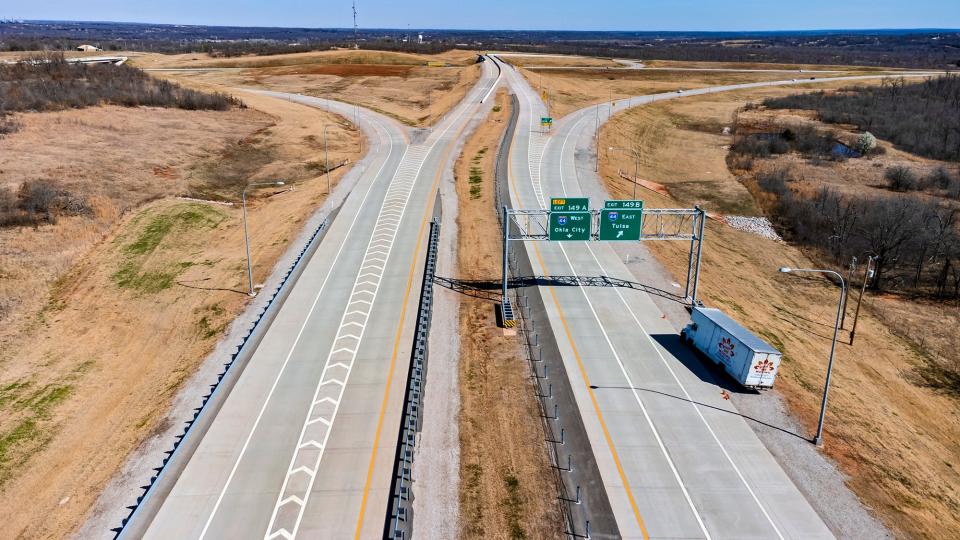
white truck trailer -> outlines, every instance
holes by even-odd
[[[681,332],[681,336],[686,343],[693,346],[718,364],[722,365],[727,372],[742,385],[749,388],[772,388],[782,357],[782,353],[755,335],[718,309],[714,308],[694,307],[691,313],[691,323]]]

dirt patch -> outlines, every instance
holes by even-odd
[[[161,428],[171,400],[211,350],[232,320],[248,303],[240,206],[175,199],[198,180],[190,175],[198,165],[214,159],[229,168],[231,158],[221,152],[233,142],[255,138],[275,149],[272,161],[262,164],[247,180],[298,170],[317,157],[310,141],[320,135],[324,124],[338,121],[321,110],[259,97],[252,100],[262,111],[215,113],[109,108],[27,115],[27,130],[1,140],[0,145],[27,145],[1,166],[3,182],[55,174],[74,190],[91,192],[97,211],[94,217],[69,217],[49,226],[0,230],[2,298],[18,294],[13,313],[0,326],[0,501],[0,536],[7,538],[63,538],[83,523],[99,493],[136,447]],[[282,187],[255,189],[248,194],[251,253],[255,281],[264,278],[326,194],[326,179],[314,174]],[[330,147],[330,159],[356,158],[357,136],[344,131]],[[343,167],[330,174],[334,182],[349,168]],[[36,156],[33,161],[11,159],[26,154]]]
[[[461,400],[460,425],[460,538],[563,538],[563,521],[552,473],[531,375],[516,337],[505,337],[496,325],[495,299],[461,296],[460,318],[461,338],[459,379]],[[459,204],[458,277],[465,280],[497,280],[500,246],[496,236],[489,232],[498,228],[494,205],[494,157],[498,141],[507,123],[509,102],[503,90],[497,96],[496,109],[467,142],[455,170]]]
[[[406,77],[415,66],[409,65],[382,65],[360,64],[332,64],[330,65],[315,65],[293,66],[271,70],[270,73],[276,75],[331,75],[341,77],[378,76],[387,77]]]
[[[922,539],[960,535],[960,475],[955,464],[960,463],[960,409],[956,400],[918,382],[916,373],[928,363],[914,344],[895,335],[899,330],[877,317],[873,305],[861,311],[855,345],[839,344],[826,425],[825,453],[849,476],[848,486],[898,535]],[[838,293],[837,288],[824,279],[778,274],[778,266],[806,267],[815,264],[797,248],[785,243],[768,240],[709,221],[707,225],[701,289],[705,304],[719,307],[785,352],[776,390],[808,434],[815,430]],[[797,89],[768,89],[697,97],[644,107],[642,112],[619,115],[602,130],[601,147],[630,144],[629,136],[647,122],[662,123],[660,138],[645,145],[639,176],[665,184],[673,197],[647,192],[642,196],[650,207],[688,206],[698,201],[710,205],[705,193],[715,189],[735,191],[736,177],[720,167],[731,138],[715,132],[698,138],[682,116],[723,123],[742,103]],[[652,243],[649,249],[679,282],[686,272],[686,247],[672,243]],[[617,175],[617,168],[633,167],[630,157],[601,154],[601,174],[612,196],[625,196],[626,185]],[[951,325],[956,310],[941,312],[942,320],[929,313],[914,319],[923,324]],[[675,186],[709,174],[711,181],[688,193]],[[725,198],[724,205],[745,199],[742,192],[732,199]]]

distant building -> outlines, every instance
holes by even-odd
[[[92,45],[79,45],[76,50],[82,52],[89,52],[102,51],[102,49]]]

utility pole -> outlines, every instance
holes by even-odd
[[[328,158],[327,137],[327,128],[329,127],[329,123],[323,127],[324,148],[325,166],[325,171],[328,187],[327,195],[329,196],[331,192],[330,171]]]
[[[849,344],[853,345],[857,325],[858,317],[863,295],[864,295],[865,289],[869,281],[873,277],[874,273],[873,265],[876,260],[876,256],[870,256],[868,259],[864,275],[862,286],[859,294],[852,327],[850,334],[850,339]]]
[[[595,109],[595,120],[596,124],[595,129],[595,152],[596,156],[595,163],[595,172],[599,172],[599,114],[599,110],[600,106],[598,104]]]
[[[632,187],[633,194],[632,196],[633,200],[636,200],[636,190],[638,181],[640,156],[640,151],[636,148],[610,147],[608,149],[609,151],[616,150],[623,152],[632,152],[635,158],[635,172],[634,176],[632,180],[633,188]]]
[[[850,265],[848,269],[846,280],[850,284],[852,281],[852,275],[855,270],[857,262],[857,257],[853,255]],[[847,294],[844,298],[844,307],[841,319],[841,323],[840,325],[841,329],[845,329],[845,320],[847,311],[846,308],[849,298],[849,288]]]
[[[354,49],[359,49],[358,42],[358,35],[357,16],[356,1],[354,0],[352,3],[353,22],[354,42]]]

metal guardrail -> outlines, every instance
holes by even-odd
[[[153,516],[143,514],[149,503],[154,503],[147,513],[156,511],[163,501],[156,502],[152,500],[160,490],[159,485],[168,494],[178,475],[170,477],[171,463],[177,462],[182,469],[196,448],[242,370],[247,360],[258,344],[264,330],[272,320],[289,291],[287,285],[296,281],[302,270],[302,262],[312,254],[336,212],[336,209],[323,219],[287,271],[265,306],[261,309],[252,325],[242,338],[240,344],[224,365],[224,371],[218,374],[217,379],[210,387],[210,392],[202,398],[200,406],[194,409],[193,417],[185,422],[186,426],[181,434],[176,436],[172,448],[165,452],[166,456],[159,467],[152,469],[157,473],[151,477],[148,485],[142,487],[144,493],[136,499],[135,504],[127,507],[131,510],[118,527],[110,530],[115,533],[114,538],[142,536],[142,530],[130,531],[131,524],[139,517],[149,520],[138,525],[145,528]]]
[[[421,430],[422,424],[421,410],[427,365],[429,332],[433,306],[433,287],[436,269],[440,229],[439,218],[434,218],[430,224],[429,237],[413,346],[396,455],[394,476],[391,485],[391,499],[386,518],[384,537],[401,540],[412,537],[412,492],[411,487],[414,451],[417,433]]]

